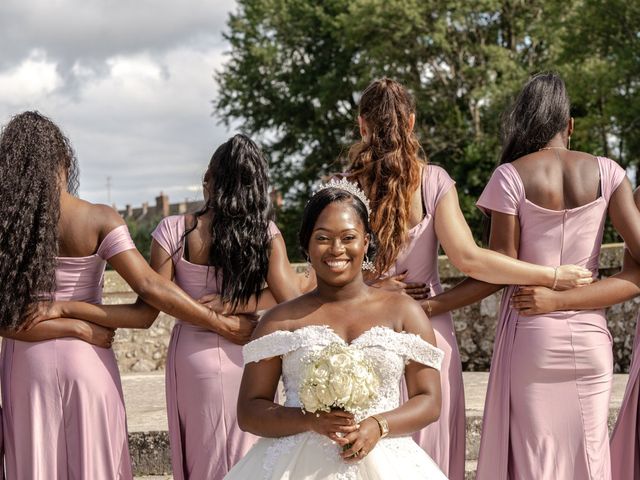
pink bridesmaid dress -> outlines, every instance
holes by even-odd
[[[613,480],[640,480],[640,431],[639,427],[640,389],[640,327],[640,314],[636,324],[632,363],[623,401],[610,443]]]
[[[442,403],[440,419],[422,430],[414,434],[414,439],[432,458],[447,477],[453,480],[463,480],[465,469],[465,405],[461,362],[451,314],[445,313],[431,318],[438,346],[445,354],[440,373],[442,390]],[[438,270],[438,253],[439,243],[435,233],[434,218],[436,208],[441,198],[452,188],[455,183],[443,168],[433,165],[426,165],[423,170],[421,183],[423,202],[426,212],[422,221],[410,230],[408,243],[399,256],[394,266],[389,270],[388,275],[395,275],[407,271],[406,282],[425,282],[430,288],[430,297],[442,293]],[[403,398],[407,398],[406,388],[403,384]]]
[[[483,420],[483,427],[477,472],[477,480],[530,479],[611,479],[611,469],[607,424],[608,410],[613,370],[612,339],[607,327],[604,310],[558,312],[530,317],[521,316],[508,305],[515,287],[508,287],[503,294],[499,323],[497,329]],[[518,216],[520,227],[519,259],[536,264],[552,266],[574,264],[586,267],[596,275],[603,230],[610,197],[624,179],[625,171],[610,159],[597,157],[602,194],[595,200],[580,207],[557,211],[543,208],[526,199],[523,183],[515,167],[510,162],[497,168],[477,203],[483,211],[494,211]]]
[[[133,479],[129,452],[125,410],[119,372],[112,349],[100,348],[75,338],[66,338],[37,342],[24,342],[5,338],[2,345],[0,374],[2,390],[4,441],[7,479],[60,480],[87,479],[96,480]],[[99,304],[102,298],[103,277],[106,261],[118,253],[135,248],[126,226],[120,226],[110,232],[104,239],[94,255],[86,257],[57,257],[55,300],[73,300]]]
[[[236,416],[238,395],[243,369],[242,347],[211,331],[178,319],[172,332],[168,353],[166,371],[166,387],[168,418],[174,480],[220,480],[245,454],[258,438],[239,429]],[[195,299],[219,291],[218,280],[214,268],[189,262],[184,258],[182,241],[185,230],[185,216],[169,216],[162,220],[152,234],[155,241],[172,257],[175,275],[174,282]],[[270,221],[269,232],[271,237],[280,233],[275,224]]]

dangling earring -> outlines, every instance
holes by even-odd
[[[312,267],[311,264],[309,256],[307,254],[306,261],[307,262],[304,271],[304,275],[307,280],[310,276],[310,272]]]
[[[375,267],[373,262],[369,260],[368,255],[365,255],[365,257],[363,261],[361,269],[365,271],[375,272]]]
[[[571,136],[568,136],[568,140],[567,149],[570,150],[571,148]]]

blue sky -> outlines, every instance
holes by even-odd
[[[5,124],[12,115],[27,109],[36,109],[51,117],[68,135],[77,152],[81,174],[80,196],[92,202],[107,203],[107,177],[111,177],[111,200],[121,209],[128,203],[136,205],[153,200],[162,189],[173,201],[201,198],[201,176],[214,149],[232,133],[215,117],[211,101],[215,99],[217,86],[213,80],[214,72],[222,67],[228,46],[221,35],[229,13],[235,9],[235,2],[227,0],[55,0],[1,0],[0,5],[0,123]]]

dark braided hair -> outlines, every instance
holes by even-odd
[[[259,147],[245,135],[237,134],[219,147],[212,156],[204,178],[204,185],[209,197],[202,209],[195,213],[196,219],[208,212],[212,212],[211,232],[211,244],[209,250],[209,265],[215,268],[221,283],[220,293],[224,302],[230,302],[234,308],[241,304],[246,304],[252,295],[259,296],[266,280],[268,271],[270,242],[268,229],[272,213],[272,208],[269,190],[268,169],[267,163]],[[185,236],[195,229],[195,225],[185,232]]]
[[[45,298],[55,290],[55,259],[58,249],[58,223],[60,211],[60,176],[66,176],[69,192],[75,194],[78,186],[78,169],[74,152],[68,140],[52,121],[35,110],[15,115],[3,129],[0,138],[0,328],[14,329],[19,326],[26,308],[33,302]]]

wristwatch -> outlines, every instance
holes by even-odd
[[[380,416],[372,415],[372,418],[377,421],[379,427],[380,433],[380,437],[381,439],[385,437],[389,434],[389,429],[387,420],[384,417]]]

